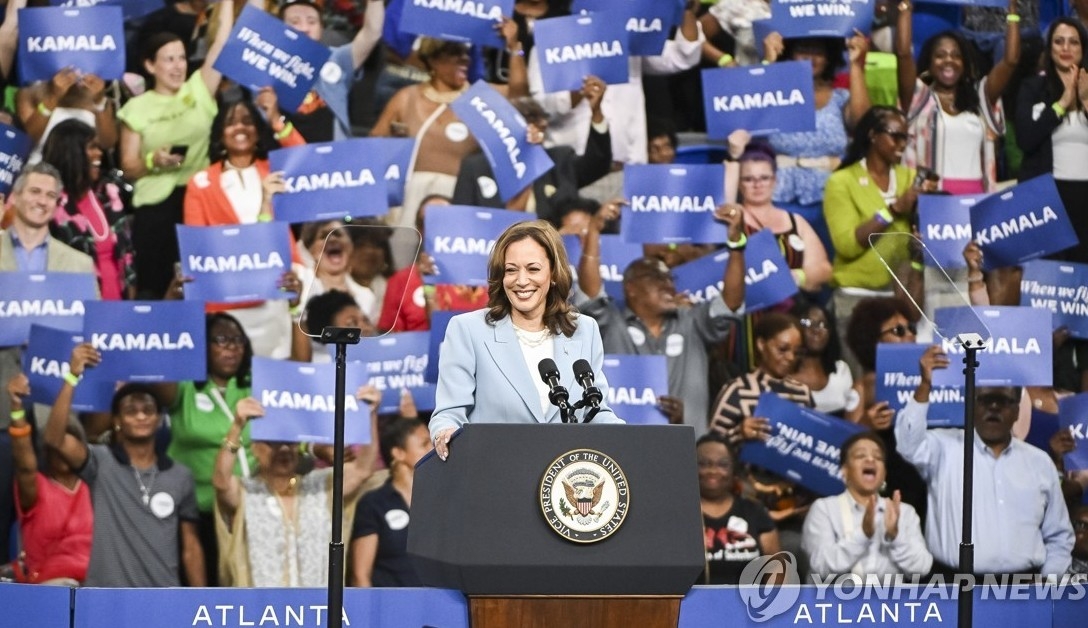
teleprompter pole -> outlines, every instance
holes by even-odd
[[[977,353],[984,345],[984,341],[976,334],[963,334],[958,339],[965,350],[964,362],[965,390],[963,470],[962,523],[958,573],[968,577],[962,579],[959,583],[958,608],[958,628],[973,628],[973,585],[970,577],[974,574],[974,548],[972,540],[973,510],[973,480],[975,429],[974,425],[976,372],[978,366]]]

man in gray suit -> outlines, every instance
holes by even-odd
[[[90,257],[50,237],[49,225],[52,221],[63,190],[60,174],[52,165],[42,162],[26,167],[13,184],[12,192],[14,219],[10,229],[0,232],[0,272],[10,271],[42,273],[47,272],[68,272],[95,273],[94,262]],[[5,393],[0,395],[0,563],[8,563],[8,540],[13,508],[13,486],[11,444],[7,430],[10,425],[10,397]],[[21,347],[0,347],[0,386],[6,387],[8,382],[21,371]],[[47,416],[41,416],[43,423]]]

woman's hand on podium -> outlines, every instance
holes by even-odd
[[[436,452],[441,460],[445,461],[449,455],[449,445],[451,436],[455,430],[455,428],[448,428],[441,431],[434,437],[434,444]]]

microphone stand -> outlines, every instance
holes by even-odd
[[[342,537],[343,513],[344,450],[346,355],[346,345],[359,343],[361,330],[357,328],[327,327],[322,330],[322,342],[336,344],[335,367],[334,429],[334,447],[331,538],[329,546],[327,613],[329,628],[343,628],[343,609],[345,562],[345,549]]]
[[[979,365],[977,361],[977,351],[984,348],[985,342],[978,334],[966,333],[957,336],[957,340],[965,350],[964,362],[965,390],[963,469],[962,522],[961,541],[959,549],[959,573],[970,576],[974,575],[974,547],[972,541],[973,507],[973,468],[975,433],[974,425],[976,370]],[[958,628],[971,628],[973,624],[973,586],[966,577],[960,585],[958,600]]]

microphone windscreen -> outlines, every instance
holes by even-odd
[[[591,381],[594,376],[592,368],[587,360],[583,359],[579,359],[574,362],[572,367],[576,378],[580,380],[588,376]]]
[[[559,378],[559,372],[556,363],[551,358],[543,358],[538,364],[538,370],[541,377],[546,384],[550,378]]]

